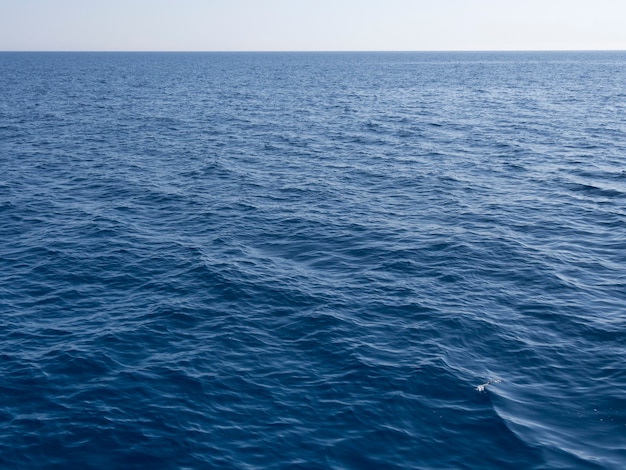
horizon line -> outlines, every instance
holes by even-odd
[[[210,50],[163,50],[119,49],[95,49],[91,50],[67,49],[40,49],[8,50],[0,49],[0,53],[60,53],[64,52],[71,53],[490,53],[495,52],[499,53],[508,52],[516,53],[537,52],[626,52],[626,49],[427,49],[405,50],[379,50],[375,49],[371,50],[362,49],[352,50],[348,49],[326,50],[286,50],[277,49],[275,50]]]

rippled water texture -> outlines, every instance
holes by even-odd
[[[542,468],[626,468],[626,53],[174,54],[4,53],[0,55],[0,467],[5,468]]]

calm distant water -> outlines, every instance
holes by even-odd
[[[626,469],[626,53],[353,53],[285,54],[1,53],[0,64],[0,468],[46,468],[430,469],[435,468]]]

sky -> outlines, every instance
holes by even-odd
[[[105,0],[0,0],[0,50],[7,51],[264,51],[341,51],[540,50],[626,50],[626,0]]]

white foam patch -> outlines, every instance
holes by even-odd
[[[493,380],[488,380],[488,381],[476,387],[476,391],[480,392],[484,392],[487,386],[489,386],[489,385],[502,382],[502,380],[498,379],[491,379]]]

